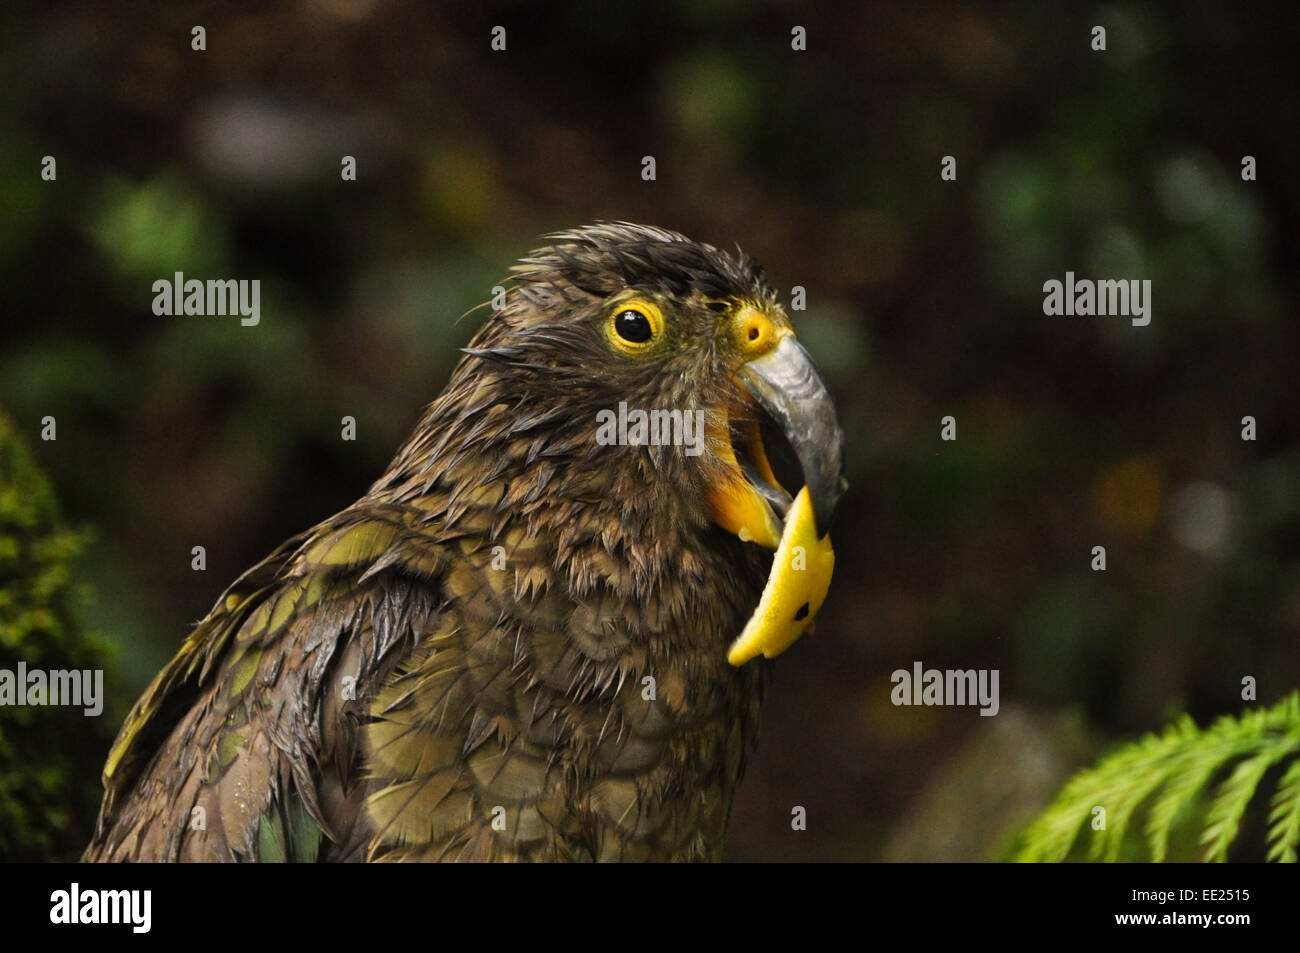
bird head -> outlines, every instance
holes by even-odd
[[[484,449],[496,438],[502,472],[524,457],[546,485],[546,496],[572,502],[584,497],[616,509],[621,527],[634,535],[668,538],[685,528],[718,527],[745,542],[776,551],[773,570],[747,639],[738,639],[729,656],[733,664],[781,651],[807,628],[824,598],[833,560],[826,530],[846,485],[842,472],[842,435],[827,388],[757,263],[739,251],[734,255],[664,229],[616,221],[560,232],[513,267],[505,304],[474,337],[450,387],[458,415],[439,446]],[[781,485],[770,466],[761,424],[765,416],[784,435],[799,462],[805,487],[794,496]],[[495,408],[509,425],[487,426],[484,415]],[[515,494],[516,501],[538,502],[541,488],[537,494]]]

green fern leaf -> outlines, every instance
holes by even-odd
[[[1145,843],[1153,860],[1162,861],[1168,857],[1171,833],[1185,823],[1200,828],[1205,860],[1223,861],[1240,832],[1243,819],[1270,770],[1292,758],[1271,801],[1267,839],[1269,860],[1295,862],[1300,838],[1300,692],[1271,708],[1235,717],[1222,717],[1203,731],[1185,714],[1159,736],[1149,735],[1113,751],[1092,768],[1081,771],[1068,781],[1050,807],[1023,832],[1019,861],[1059,861],[1067,859],[1076,846],[1080,830],[1098,806],[1106,809],[1107,824],[1094,832],[1086,854],[1093,860],[1116,861],[1125,849],[1127,833],[1134,819],[1145,809]],[[1227,772],[1210,799],[1201,796],[1213,781]]]
[[[1226,862],[1228,849],[1238,833],[1241,819],[1268,769],[1284,757],[1295,752],[1297,743],[1296,738],[1283,736],[1279,738],[1265,738],[1261,740],[1262,749],[1236,766],[1231,775],[1222,782],[1207,813],[1206,828],[1202,836],[1202,842],[1206,847],[1206,861]]]
[[[1170,835],[1180,816],[1191,808],[1196,797],[1228,760],[1238,755],[1241,749],[1239,744],[1225,744],[1216,752],[1188,745],[1176,754],[1177,766],[1170,774],[1168,782],[1154,802],[1148,816],[1146,831],[1152,861],[1163,862],[1167,856]]]
[[[1268,844],[1268,860],[1276,862],[1297,863],[1297,845],[1300,841],[1300,759],[1296,759],[1290,766],[1280,781],[1269,817]]]

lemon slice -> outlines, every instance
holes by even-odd
[[[740,635],[730,646],[727,657],[730,664],[738,667],[760,655],[771,659],[784,651],[810,629],[827,595],[834,565],[834,553],[828,533],[818,540],[809,490],[805,485],[796,497],[787,515],[769,578],[756,609]]]

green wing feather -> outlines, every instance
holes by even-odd
[[[356,726],[364,720],[370,694],[436,610],[438,554],[409,524],[428,515],[394,507],[370,507],[364,514],[348,512],[286,543],[230,586],[133,708],[111,750],[104,771],[106,794],[96,835],[86,859],[303,861],[318,859],[329,846],[346,842],[363,802]]]

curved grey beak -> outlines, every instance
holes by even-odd
[[[819,537],[825,536],[835,509],[847,486],[843,471],[843,433],[837,421],[834,405],[812,357],[792,335],[785,335],[772,351],[743,365],[739,377],[746,389],[781,427],[799,461],[810,496]]]

